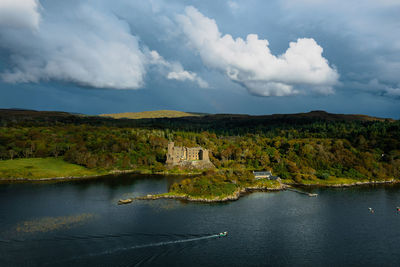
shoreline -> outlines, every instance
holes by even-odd
[[[96,175],[74,176],[47,177],[39,178],[27,178],[23,177],[11,178],[0,178],[0,184],[4,184],[16,182],[47,182],[51,181],[58,182],[77,180],[86,180],[104,177],[114,175],[112,176],[117,176],[123,174],[146,175],[152,175],[157,176],[161,175],[168,176],[184,176],[182,175],[192,176],[201,175],[201,173],[179,173],[157,172],[153,172],[146,170],[113,170],[106,173]]]
[[[24,178],[18,177],[20,178],[14,178],[0,179],[0,184],[3,184],[17,182],[41,182],[58,181],[62,182],[63,181],[83,180],[87,180],[101,177],[111,175],[109,174],[99,174],[99,175],[79,176],[72,176],[60,177],[40,178],[31,179],[29,178]]]
[[[125,200],[121,199],[118,203],[119,205],[132,203],[135,200],[146,200],[169,199],[173,199],[186,201],[193,202],[214,203],[223,202],[235,201],[239,199],[246,194],[254,192],[271,191],[283,191],[287,190],[292,189],[292,186],[320,187],[331,188],[344,188],[363,185],[388,184],[393,184],[400,183],[400,180],[391,179],[393,180],[377,181],[372,181],[358,182],[346,184],[333,184],[329,185],[319,184],[304,184],[294,183],[288,184],[283,182],[280,187],[275,188],[263,187],[247,187],[238,189],[230,195],[221,198],[221,197],[208,198],[204,197],[195,197],[184,194],[175,194],[170,192],[161,194],[156,194],[154,195],[150,194],[146,196],[131,198]],[[310,197],[314,197],[318,195],[312,193],[299,191],[298,193],[304,194]]]
[[[342,188],[349,187],[364,185],[368,185],[383,184],[395,184],[400,182],[400,180],[392,179],[390,180],[381,180],[356,182],[352,183],[336,184],[314,184],[294,183],[284,183],[287,185],[309,187],[326,187],[339,188],[344,187]]]
[[[202,197],[195,197],[184,194],[175,194],[167,193],[155,195],[149,195],[141,197],[132,198],[129,203],[135,200],[147,200],[168,199],[172,199],[188,201],[193,202],[214,203],[223,202],[235,201],[239,199],[244,195],[248,193],[259,191],[282,191],[286,189],[286,185],[282,185],[282,186],[278,188],[256,187],[251,187],[241,188],[236,190],[230,195],[221,198],[221,197],[208,198]],[[123,201],[120,200],[120,204],[124,204]]]
[[[146,200],[169,199],[173,199],[194,202],[213,203],[224,202],[235,201],[239,199],[243,196],[249,193],[255,192],[276,191],[281,191],[285,190],[289,187],[282,183],[279,187],[273,188],[271,187],[253,186],[242,188],[237,189],[230,195],[221,198],[217,196],[213,198],[199,197],[195,197],[184,194],[175,194],[170,192],[161,194],[152,195],[150,194],[146,196],[132,198],[124,200],[119,200],[118,204],[128,204],[136,200]]]
[[[0,179],[0,184],[12,183],[15,182],[32,182],[67,181],[82,180],[86,180],[104,177],[109,176],[117,176],[121,174],[148,175],[161,176],[194,176],[201,175],[201,173],[180,173],[158,172],[152,172],[148,170],[113,170],[106,173],[96,175],[76,176],[45,177],[41,178],[35,178],[33,179],[21,177]],[[338,184],[309,183],[311,184],[301,183],[282,183],[283,185],[288,186],[311,187],[322,187],[343,188],[363,185],[388,184],[393,184],[400,183],[400,180],[393,179],[389,180],[362,181],[359,182]],[[254,190],[262,191],[263,190],[272,191],[276,189],[269,189],[261,187],[246,187],[245,189],[249,191]]]

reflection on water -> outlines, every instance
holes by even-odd
[[[400,204],[400,185],[367,186],[339,189],[308,188],[313,192],[318,193],[318,197],[313,198],[293,192],[262,192],[249,194],[237,201],[226,203],[194,203],[172,200],[136,201],[127,205],[117,205],[117,199],[166,192],[172,183],[185,177],[171,177],[122,175],[92,180],[56,183],[0,185],[0,266],[188,266],[243,266],[247,265],[302,266],[316,265],[320,266],[373,265],[397,266],[400,259],[398,248],[400,237],[397,233],[400,228],[400,214],[395,210]],[[228,230],[229,236],[222,238],[213,238],[214,234]],[[367,207],[373,207],[376,213],[370,214]]]
[[[86,222],[89,220],[94,218],[94,214],[81,214],[77,215],[68,216],[50,217],[46,217],[25,221],[20,223],[16,226],[15,230],[20,233],[26,233],[45,232],[57,230],[65,228],[73,227]]]
[[[168,210],[173,210],[182,208],[182,206],[184,203],[183,201],[179,201],[171,199],[166,199],[162,201],[154,200],[144,201],[140,201],[141,203],[142,205],[146,205],[150,208],[155,212],[158,212]],[[139,202],[139,201],[136,201],[136,203]]]

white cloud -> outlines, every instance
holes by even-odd
[[[104,8],[100,5],[80,3],[73,3],[66,12],[59,13],[52,10],[45,10],[40,27],[37,31],[31,32],[21,31],[17,29],[2,30],[2,41],[0,45],[11,51],[11,59],[12,65],[0,75],[3,81],[11,83],[28,82],[36,82],[54,80],[73,82],[85,86],[100,88],[123,89],[138,89],[144,87],[144,79],[149,67],[153,65],[162,65],[170,71],[186,72],[193,77],[185,79],[196,82],[202,87],[205,83],[194,73],[185,71],[179,63],[170,63],[166,61],[155,51],[149,53],[147,47],[139,44],[139,38],[132,34],[129,25],[114,14],[108,6]]]
[[[400,13],[400,1],[396,0],[357,0],[353,1],[343,0],[330,1],[320,0],[279,0],[284,14],[292,14],[283,18],[281,22],[294,31],[306,31],[323,32],[322,37],[326,36],[333,40],[328,40],[337,52],[335,53],[338,60],[343,62],[341,68],[341,74],[345,77],[350,75],[350,72],[357,73],[359,77],[367,75],[369,80],[378,79],[383,83],[392,84],[400,83],[400,33],[399,35],[400,21],[398,18]],[[364,79],[355,79],[362,83]],[[343,60],[344,57],[348,58],[350,55],[351,59]]]
[[[38,29],[40,20],[40,15],[38,11],[39,5],[37,0],[0,0],[0,27],[23,28]]]
[[[186,71],[179,62],[169,62],[167,61],[155,51],[150,52],[151,63],[159,67],[161,72],[166,73],[166,78],[170,80],[189,81],[196,82],[200,88],[208,88],[209,86],[207,82],[205,81],[194,72]]]
[[[228,1],[228,5],[232,11],[232,12],[236,12],[239,8],[239,4],[237,2],[233,1]]]
[[[167,76],[168,79],[174,79],[180,81],[186,81],[186,80],[198,82],[196,83],[202,88],[207,88],[209,87],[208,83],[201,78],[196,75],[198,74],[195,73],[183,70],[178,70],[170,72],[169,72]]]
[[[323,49],[313,39],[307,38],[299,39],[295,42],[291,42],[286,52],[278,57],[270,53],[268,40],[259,39],[256,34],[249,34],[245,40],[240,38],[234,39],[228,34],[222,36],[215,21],[203,15],[195,7],[186,7],[184,15],[178,15],[177,20],[188,39],[190,44],[200,55],[204,63],[209,66],[223,71],[231,80],[239,83],[246,87],[250,93],[262,96],[277,96],[292,95],[306,92],[307,90],[320,92],[325,94],[333,92],[332,86],[337,84],[339,75],[335,69],[329,66],[328,62],[322,55]]]
[[[47,12],[39,29],[36,33],[27,36],[24,32],[11,32],[6,39],[8,48],[13,50],[12,58],[13,68],[1,74],[3,80],[10,83],[21,82],[38,82],[42,80],[60,80],[74,82],[86,86],[102,88],[129,89],[136,89],[143,86],[143,79],[146,72],[146,58],[139,46],[137,38],[130,33],[128,25],[110,13],[99,10],[87,5],[81,4],[68,14],[54,14]],[[21,42],[22,38],[30,41]]]

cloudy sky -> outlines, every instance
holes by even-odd
[[[336,113],[359,113],[384,117],[400,118],[400,0],[338,0],[334,1],[312,0],[190,0],[142,0],[138,1],[124,0],[0,0],[0,108],[25,108],[43,110],[59,110],[92,114],[167,109],[199,112],[263,114],[306,112],[313,110],[323,110]]]

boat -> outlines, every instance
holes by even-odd
[[[223,232],[222,232],[217,235],[220,237],[226,237],[228,233],[227,231]]]
[[[374,213],[374,210],[370,207],[368,208],[371,213]]]
[[[118,205],[131,203],[133,200],[132,198],[127,198],[129,199],[121,199],[118,201]]]

